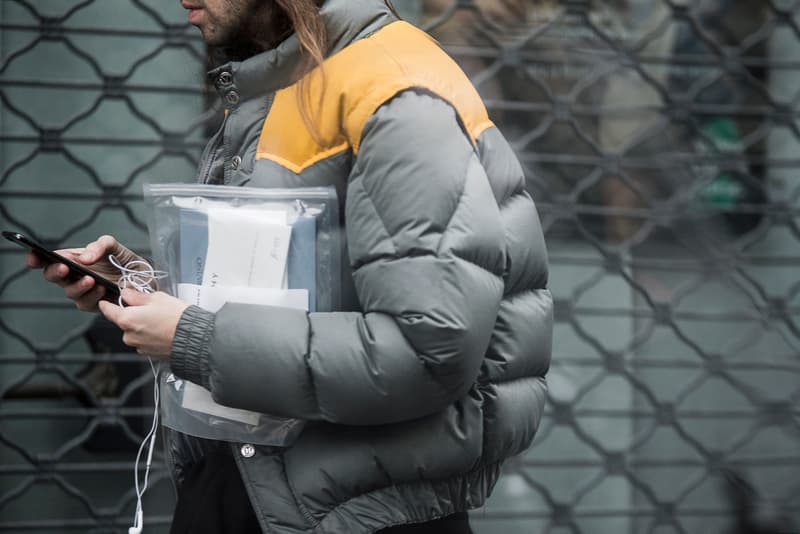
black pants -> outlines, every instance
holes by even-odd
[[[459,513],[439,519],[423,523],[400,525],[381,530],[377,534],[472,534],[468,519],[467,513]]]
[[[262,534],[234,460],[227,450],[221,449],[207,455],[202,461],[186,474],[177,502],[170,534]],[[472,534],[466,513],[461,513],[429,522],[396,526],[381,530],[377,534]]]
[[[200,463],[187,472],[179,493],[170,534],[262,534],[233,457],[227,450],[221,449],[207,454]]]

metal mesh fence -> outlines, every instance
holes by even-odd
[[[203,143],[202,86],[206,51],[201,40],[187,31],[184,12],[177,3],[167,7],[156,1],[123,0],[46,2],[1,0],[0,5],[0,147],[2,166],[0,177],[0,223],[4,229],[16,229],[54,246],[83,244],[105,233],[117,234],[135,249],[145,253],[147,238],[141,204],[142,181],[190,180]],[[134,457],[152,416],[152,380],[148,366],[120,343],[119,333],[104,322],[72,310],[59,293],[41,282],[40,274],[24,272],[20,250],[6,241],[0,250],[0,395],[0,532],[123,532],[131,524],[136,499],[133,486]],[[159,457],[145,506],[149,531],[167,530],[175,495]]]
[[[586,533],[797,532],[800,527],[800,302],[797,155],[800,144],[800,2],[771,0],[615,0],[609,3],[584,0],[395,0],[402,13],[437,37],[470,75],[520,157],[543,220],[549,248],[556,321],[548,410],[533,449],[510,463],[489,504],[471,515],[476,532]],[[203,44],[185,25],[181,8],[150,0],[0,1],[0,223],[55,245],[78,244],[108,232],[146,253],[140,194],[141,181],[191,180],[203,138]],[[55,290],[21,267],[21,253],[10,244],[0,244],[0,532],[113,531],[127,527],[133,512],[132,461],[150,417],[151,380],[147,366],[123,348],[112,328],[69,307]],[[145,505],[149,524],[166,530],[174,497],[161,463]]]

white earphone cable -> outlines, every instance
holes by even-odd
[[[118,283],[119,289],[131,288],[143,293],[151,293],[155,292],[153,283],[168,276],[166,272],[156,270],[147,262],[143,260],[132,260],[123,266],[113,254],[108,256],[109,262],[117,268],[121,273]],[[120,297],[119,302],[120,306],[125,306]]]
[[[154,379],[154,412],[151,427],[141,443],[136,456],[134,471],[134,479],[137,501],[133,526],[128,529],[128,534],[141,534],[143,527],[143,515],[142,498],[147,489],[149,479],[149,475],[157,433],[159,416],[159,404],[160,394],[158,382],[158,374],[161,366],[154,365],[152,358],[147,357]],[[141,260],[130,261],[123,266],[114,255],[109,255],[107,260],[121,272],[118,284],[120,289],[131,288],[143,293],[155,293],[154,282],[167,276],[165,272],[155,270],[148,262]],[[144,478],[140,488],[139,471],[139,463],[146,444],[148,448]],[[118,300],[118,306],[125,307],[121,295]]]

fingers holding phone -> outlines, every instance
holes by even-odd
[[[55,251],[47,250],[40,244],[22,234],[11,232],[3,232],[4,237],[32,250],[26,256],[26,264],[32,268],[42,268],[45,279],[64,288],[65,295],[76,303],[77,308],[84,311],[98,311],[98,301],[104,298],[115,300],[119,297],[118,283],[120,276],[120,270],[108,260],[109,255],[114,255],[121,265],[125,265],[132,261],[141,259],[138,255],[120,244],[111,236],[105,235],[81,248],[62,249]]]
[[[76,254],[76,261],[86,266],[110,279],[119,277],[119,270],[108,261],[108,255],[114,255],[121,264],[125,264],[135,260],[141,260],[141,257],[119,243],[113,236],[107,235],[103,235],[96,240],[88,244],[81,249],[70,249],[70,251]]]
[[[43,275],[46,280],[56,284],[64,289],[65,296],[75,302],[77,308],[83,311],[98,311],[97,304],[105,295],[106,291],[104,287],[96,282],[91,276],[78,276],[63,263],[47,263],[32,252],[26,256],[26,263],[30,266],[36,268],[40,266],[43,270]],[[81,249],[64,249],[57,251],[60,255],[77,262]]]
[[[34,252],[30,252],[25,256],[26,265],[31,268],[42,268],[45,279],[62,286],[66,285],[71,281],[78,279],[65,263],[54,262]],[[61,249],[54,252],[70,260],[77,261],[77,257],[83,249]]]
[[[82,311],[90,311],[92,312],[99,311],[98,303],[106,297],[107,291],[105,287],[97,282],[90,276],[85,276],[77,281],[68,283],[63,286],[65,296],[73,301],[78,309]]]

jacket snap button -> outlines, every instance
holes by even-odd
[[[231,167],[233,171],[238,170],[240,166],[242,161],[241,157],[237,155],[232,158],[231,163]]]
[[[232,76],[230,72],[225,71],[220,74],[218,78],[218,83],[221,85],[228,85],[232,83]]]
[[[240,450],[241,454],[244,458],[250,458],[254,456],[256,451],[255,452],[255,447],[251,444],[245,444],[243,445],[242,445]]]
[[[235,91],[229,91],[226,95],[225,97],[226,101],[229,105],[236,105],[239,101],[239,94]]]

